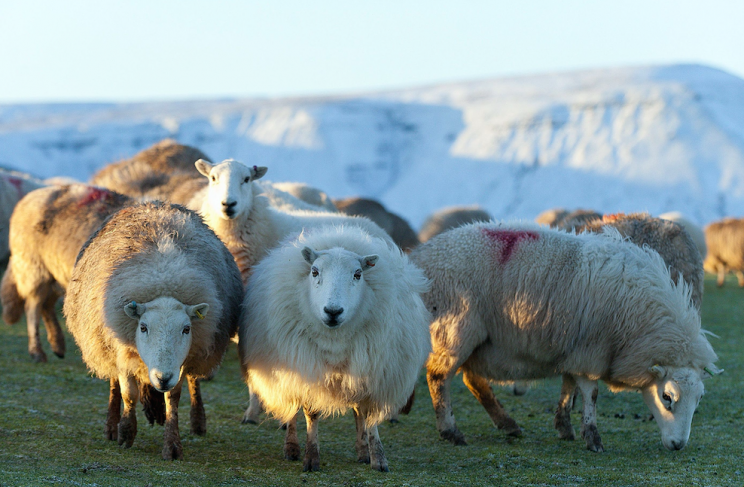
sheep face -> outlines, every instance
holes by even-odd
[[[141,359],[147,367],[150,381],[158,391],[167,392],[177,385],[181,378],[182,366],[190,351],[192,339],[191,330],[191,319],[204,319],[210,305],[205,303],[189,306],[171,297],[160,297],[147,303],[142,304],[133,302],[125,306],[124,310],[129,317],[137,321],[136,346]]]
[[[206,201],[212,213],[226,220],[234,219],[250,212],[252,208],[254,186],[252,182],[264,176],[268,168],[255,166],[249,167],[237,161],[229,159],[214,165],[200,158],[195,164],[200,173],[209,179],[208,193]]]
[[[303,257],[310,266],[308,272],[310,311],[315,318],[329,328],[335,328],[352,320],[358,311],[363,307],[367,285],[364,279],[364,273],[375,265],[378,259],[378,255],[371,255],[363,257],[344,249],[337,248],[317,252],[306,246],[302,251]]]
[[[704,392],[702,372],[689,367],[664,367],[656,365],[649,370],[655,377],[654,381],[642,390],[643,399],[651,411],[661,430],[662,442],[667,449],[674,450],[679,450],[685,447],[689,438],[693,415]]]

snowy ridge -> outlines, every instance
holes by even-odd
[[[744,215],[744,80],[718,70],[694,65],[613,69],[477,81],[354,96],[295,99],[255,99],[126,104],[0,105],[0,165],[46,177],[60,175],[87,180],[94,171],[109,162],[125,158],[167,136],[198,147],[216,160],[232,157],[247,163],[268,166],[270,180],[303,180],[337,197],[357,194],[376,198],[418,227],[429,213],[444,205],[479,203],[497,218],[532,218],[545,209],[559,206],[592,208],[607,213],[647,210],[654,214],[677,209],[702,224],[729,215]]]

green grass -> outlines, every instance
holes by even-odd
[[[320,422],[321,472],[303,474],[301,462],[287,462],[282,457],[283,433],[270,418],[258,426],[239,424],[249,394],[240,377],[235,346],[231,346],[219,373],[202,387],[207,412],[208,434],[200,438],[188,432],[188,398],[183,394],[180,415],[185,460],[172,462],[160,459],[163,427],[147,427],[142,411],[138,411],[140,430],[132,448],[126,449],[104,439],[103,432],[109,384],[88,374],[72,338],[68,335],[68,357],[56,359],[42,337],[50,362],[36,365],[28,357],[25,323],[0,327],[0,485],[160,486],[259,485],[603,485],[744,485],[744,466],[741,462],[744,438],[739,428],[744,421],[744,386],[742,379],[744,336],[744,293],[731,278],[721,290],[707,278],[703,310],[704,327],[720,336],[711,340],[726,373],[706,382],[706,393],[695,416],[689,445],[683,451],[671,452],[662,447],[659,430],[638,393],[611,394],[602,386],[598,401],[598,424],[606,451],[598,455],[585,449],[582,439],[572,442],[558,440],[551,423],[560,385],[557,378],[535,384],[525,397],[513,397],[506,389],[496,388],[497,395],[524,432],[522,439],[507,438],[492,426],[485,412],[457,377],[453,384],[453,405],[458,424],[470,445],[457,448],[439,439],[423,374],[418,383],[413,411],[396,425],[386,423],[379,428],[391,471],[383,475],[355,462],[353,419],[349,415]],[[577,412],[572,417],[575,426],[579,424],[580,416]]]

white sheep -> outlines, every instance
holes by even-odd
[[[397,247],[355,226],[313,229],[287,241],[256,265],[249,281],[240,326],[239,352],[246,380],[261,397],[268,411],[288,425],[284,451],[288,459],[299,460],[299,451],[295,416],[302,406],[307,420],[307,444],[303,470],[319,470],[318,419],[353,408],[357,427],[357,452],[359,461],[370,462],[374,470],[388,471],[387,463],[376,426],[405,404],[430,349],[428,328],[430,317],[419,295],[427,289],[427,279]]]
[[[359,226],[374,236],[393,242],[385,232],[368,219],[335,213],[303,211],[281,211],[271,206],[257,181],[266,174],[268,168],[259,166],[248,166],[230,159],[214,165],[204,160],[198,160],[195,164],[199,172],[209,179],[209,185],[194,196],[187,206],[193,209],[198,209],[205,222],[210,226],[225,244],[235,259],[245,285],[253,266],[284,238],[307,229],[330,224]],[[242,421],[246,423],[257,423],[261,408],[259,399],[251,393],[250,402]]]
[[[296,198],[305,202],[315,207],[317,212],[323,210],[331,212],[336,212],[337,208],[327,194],[321,190],[301,182],[271,182],[270,185],[275,189],[291,195]]]
[[[718,371],[712,363],[718,358],[702,332],[699,313],[691,301],[689,287],[683,280],[673,284],[663,260],[655,251],[625,242],[615,229],[605,229],[603,234],[572,234],[527,223],[493,223],[470,224],[438,236],[411,252],[411,261],[423,268],[433,283],[424,300],[434,317],[431,329],[433,351],[427,362],[427,377],[441,436],[457,444],[465,444],[464,437],[455,424],[449,397],[449,382],[459,369],[466,384],[486,409],[494,423],[514,435],[520,431],[492,394],[488,381],[532,380],[563,374],[564,385],[554,423],[562,438],[572,439],[574,434],[570,422],[571,397],[577,384],[584,398],[582,434],[589,450],[604,450],[596,425],[597,380],[604,380],[612,391],[639,390],[661,429],[662,442],[668,449],[681,449],[688,443],[692,416],[704,389],[702,378]]]
[[[81,250],[68,287],[64,308],[68,327],[80,348],[84,362],[96,376],[112,381],[112,401],[118,399],[113,389],[116,381],[120,384],[124,411],[120,418],[120,403],[110,404],[106,429],[117,423],[117,442],[130,448],[137,434],[136,405],[141,387],[150,385],[164,394],[165,424],[163,459],[182,458],[177,412],[183,379],[195,384],[197,379],[211,374],[221,361],[230,339],[236,333],[243,291],[239,272],[227,249],[195,213],[178,206],[156,202],[136,205],[120,210],[105,222]],[[194,403],[200,398],[192,396],[192,429],[202,429],[202,418],[194,418],[193,411],[203,411],[203,406]],[[162,411],[150,411],[162,417]]]

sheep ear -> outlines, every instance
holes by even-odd
[[[318,255],[314,250],[309,247],[304,247],[301,252],[303,257],[307,263],[312,264],[317,259]]]
[[[206,177],[209,177],[211,171],[214,166],[210,163],[204,159],[200,159],[195,162],[195,166],[200,173]]]
[[[186,306],[186,312],[190,318],[204,319],[209,309],[209,304],[205,303],[195,305],[191,306]]]
[[[262,166],[255,166],[255,164],[252,168],[252,179],[255,180],[262,178],[267,172],[269,168]]]
[[[713,376],[722,374],[724,371],[724,369],[720,369],[714,365],[712,364],[703,368],[703,379],[707,379],[713,377]]]
[[[375,266],[379,258],[379,256],[375,254],[373,254],[360,258],[360,262],[362,266],[362,270],[365,271],[370,268]]]
[[[139,319],[146,311],[146,305],[142,304],[139,304],[133,301],[124,306],[124,310],[127,315],[131,318],[135,320],[139,320]]]
[[[662,379],[666,376],[666,372],[667,373],[665,368],[659,365],[653,365],[653,366],[649,368],[649,372],[653,375],[658,379]]]

